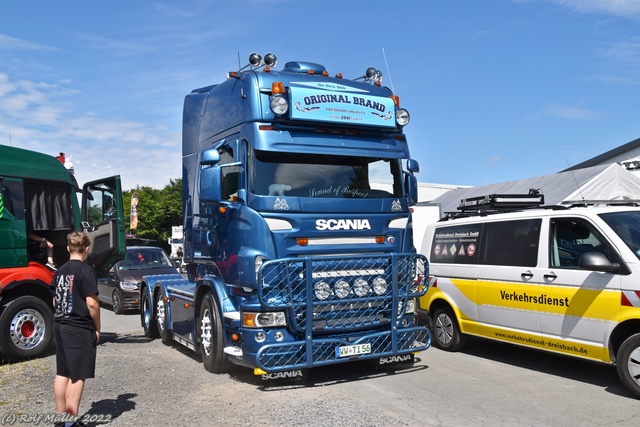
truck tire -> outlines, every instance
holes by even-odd
[[[616,365],[619,377],[625,386],[633,393],[636,398],[640,397],[640,332],[631,336],[625,340],[618,351]]]
[[[42,300],[33,296],[21,296],[4,303],[0,317],[0,352],[9,360],[18,360],[35,357],[44,353],[50,347],[53,337],[53,314],[51,308]]]
[[[168,326],[168,322],[167,303],[165,300],[165,296],[164,291],[161,290],[155,303],[156,313],[157,328],[161,339],[163,344],[169,345],[172,341],[170,332]]]
[[[460,350],[466,344],[466,337],[461,333],[455,316],[450,309],[440,308],[435,310],[432,319],[433,335],[435,343],[438,347],[446,351],[451,351],[451,352]]]
[[[209,293],[204,298],[200,308],[200,314],[198,328],[200,347],[200,351],[205,369],[210,372],[218,374],[225,372],[228,368],[228,361],[224,349],[224,332],[217,303],[213,295]]]
[[[148,338],[154,339],[159,337],[159,333],[157,328],[157,324],[155,320],[154,312],[154,308],[150,296],[148,287],[144,287],[141,297],[140,304],[140,310],[141,322],[145,336]]]

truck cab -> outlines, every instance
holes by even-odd
[[[55,264],[61,265],[69,259],[66,237],[73,230],[84,230],[90,235],[92,243],[87,263],[96,269],[97,275],[103,274],[124,255],[124,221],[120,180],[119,175],[87,183],[80,189],[71,173],[53,156],[22,149],[0,145],[0,357],[13,360],[37,356],[45,352],[52,340],[52,298],[48,288],[55,270],[46,266],[46,261],[37,256],[45,240],[53,244],[52,256]],[[76,193],[82,193],[81,205]],[[37,236],[38,242],[28,236]]]
[[[147,307],[143,293],[142,322],[148,335],[156,333],[201,352],[206,369],[218,373],[230,362],[255,369],[258,374],[352,361],[411,354],[429,348],[429,330],[416,324],[415,303],[426,290],[423,278],[428,270],[425,257],[416,254],[412,238],[410,205],[416,203],[418,163],[409,156],[407,140],[402,130],[410,118],[390,89],[380,85],[380,72],[371,68],[360,78],[348,81],[339,74],[332,78],[321,64],[298,61],[288,62],[280,72],[275,70],[274,56],[267,54],[264,62],[250,56],[249,70],[232,72],[224,83],[194,90],[185,97],[183,119],[183,172],[184,255],[189,280],[149,280]]]

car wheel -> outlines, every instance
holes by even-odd
[[[144,287],[141,297],[140,304],[140,310],[141,322],[145,336],[149,338],[158,338],[159,336],[157,324],[154,320],[153,306],[150,298],[149,291],[148,287]]]
[[[445,309],[436,309],[433,315],[432,320],[433,333],[436,345],[440,348],[447,351],[456,351],[461,349],[464,345],[466,341],[465,336],[460,331],[455,315],[453,315],[451,310]]]
[[[213,295],[210,293],[205,296],[200,309],[199,331],[200,337],[200,351],[205,369],[210,372],[215,373],[222,373],[228,368],[228,361],[224,352],[224,346],[223,327],[221,322],[217,303]]]
[[[168,319],[167,304],[164,292],[161,290],[159,293],[156,303],[156,314],[157,328],[161,339],[164,344],[170,344],[171,340],[170,333],[168,327]]]
[[[122,314],[122,310],[121,299],[118,291],[114,289],[112,293],[112,306],[114,314]]]
[[[616,362],[618,374],[623,383],[636,397],[640,397],[640,332],[626,339],[621,346],[618,352]]]
[[[49,348],[53,338],[53,314],[49,306],[39,298],[32,296],[23,296],[4,302],[0,318],[0,352],[10,360],[19,360],[39,356]]]

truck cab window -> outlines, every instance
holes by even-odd
[[[294,153],[267,152],[254,150],[250,159],[249,182],[250,191],[257,195],[266,196],[289,196],[319,198],[396,198],[402,196],[402,175],[399,161],[394,159],[317,155]]]

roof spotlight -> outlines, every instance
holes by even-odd
[[[371,79],[375,76],[378,71],[378,70],[373,67],[368,67],[365,72],[365,76],[364,76],[366,80],[370,80]]]
[[[275,54],[271,53],[267,53],[264,57],[264,62],[265,66],[270,67],[275,67],[277,64],[277,58]]]
[[[262,65],[262,58],[259,54],[254,52],[249,55],[249,65],[254,68]]]

